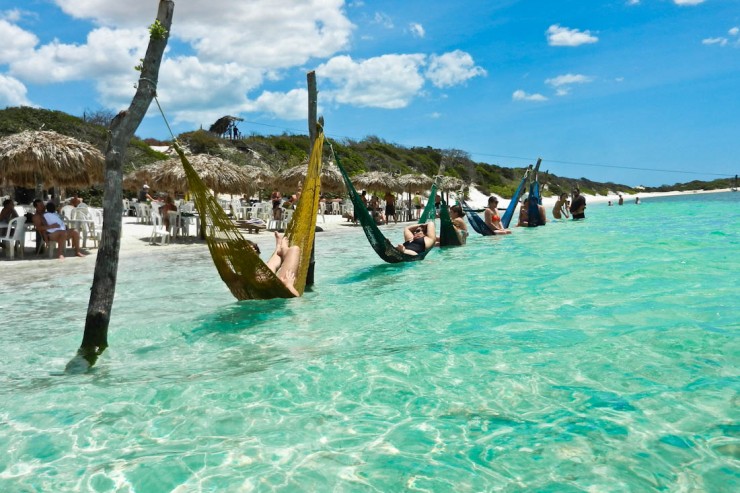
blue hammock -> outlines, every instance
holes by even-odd
[[[504,228],[509,228],[510,223],[522,193],[524,191],[526,182],[529,174],[532,170],[531,166],[525,173],[503,216],[501,222]],[[538,158],[537,162],[534,168],[534,173],[538,173],[537,172],[541,163],[541,158]]]
[[[488,226],[485,222],[478,214],[478,213],[471,208],[469,206],[463,199],[457,199],[465,213],[469,223],[473,229],[475,231],[479,234],[486,236],[493,235],[494,233]]]

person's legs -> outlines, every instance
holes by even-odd
[[[276,242],[275,250],[271,256],[266,263],[268,267],[272,272],[276,273],[283,261],[282,256],[282,241],[283,237],[277,232],[274,233]]]
[[[61,230],[62,231],[57,231],[49,234],[49,242],[53,241],[57,242],[57,255],[59,259],[63,259],[65,251],[66,246],[67,236],[65,231]]]
[[[75,249],[76,256],[80,257],[84,256],[80,249],[80,236],[79,231],[71,229],[66,231],[69,239],[71,239],[73,248]]]
[[[279,271],[278,276],[288,289],[296,296],[300,296],[300,293],[296,290],[294,286],[300,262],[300,247],[296,246],[292,246],[283,251],[283,261]]]

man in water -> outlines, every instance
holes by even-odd
[[[571,194],[573,199],[570,207],[570,211],[572,216],[574,220],[580,219],[584,219],[585,217],[586,200],[584,196],[580,194],[580,190],[576,187]]]

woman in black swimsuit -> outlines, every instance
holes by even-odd
[[[408,255],[416,255],[432,248],[436,242],[435,226],[433,220],[425,224],[414,224],[407,226],[404,230],[404,243],[396,246],[397,250]]]

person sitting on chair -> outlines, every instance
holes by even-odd
[[[7,199],[2,203],[3,207],[0,211],[0,222],[7,222],[19,216],[15,209],[15,205],[13,199]]]
[[[170,225],[169,212],[177,212],[177,207],[174,203],[174,199],[168,195],[165,199],[165,203],[161,206],[159,210],[163,220],[164,227],[169,229]]]
[[[415,256],[433,248],[436,242],[435,226],[433,220],[425,224],[413,224],[404,228],[404,243],[397,245],[396,249],[400,252],[409,255]]]
[[[44,237],[46,242],[56,241],[58,245],[58,259],[64,259],[65,244],[68,239],[71,240],[76,256],[81,257],[85,256],[80,249],[80,236],[78,231],[72,229],[67,230],[63,221],[56,212],[56,207],[54,203],[50,201],[45,207],[42,200],[36,198],[33,203],[36,211],[33,217],[33,221],[36,231]]]

